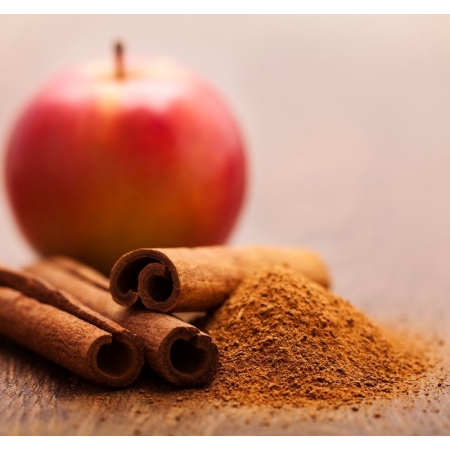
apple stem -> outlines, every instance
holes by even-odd
[[[122,42],[118,41],[119,42],[116,42],[114,47],[115,61],[115,74],[117,79],[121,79],[125,78],[124,59],[123,60],[124,48]]]

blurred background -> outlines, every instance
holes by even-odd
[[[62,68],[90,60],[110,57],[112,41],[123,39],[130,54],[169,56],[202,74],[221,92],[239,119],[248,147],[250,162],[250,186],[245,207],[231,240],[235,244],[251,243],[308,246],[320,252],[329,263],[336,291],[375,316],[388,309],[393,320],[434,317],[447,308],[446,289],[449,271],[448,252],[450,241],[449,183],[450,101],[450,16],[210,16],[0,16],[0,136],[2,165],[5,143],[11,126],[22,106],[39,87]],[[0,193],[0,263],[18,267],[37,258],[21,237],[12,217],[2,183]],[[433,312],[427,312],[427,298],[433,298]]]

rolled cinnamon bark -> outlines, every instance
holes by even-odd
[[[217,370],[219,356],[217,347],[212,341],[210,336],[202,332],[195,327],[172,316],[149,311],[141,308],[125,308],[112,301],[111,295],[107,289],[108,279],[99,273],[71,259],[60,257],[55,257],[44,260],[26,268],[26,270],[41,277],[61,289],[70,293],[86,305],[103,315],[117,322],[140,337],[144,344],[144,350],[146,365],[153,371],[171,383],[181,387],[188,387],[204,385],[212,380]]]
[[[35,276],[0,266],[0,321],[0,334],[5,336],[21,344],[52,361],[97,384],[115,387],[124,387],[132,383],[138,376],[144,363],[143,346],[141,339],[112,321],[101,316],[80,303],[74,298]]]
[[[244,277],[257,269],[271,265],[287,265],[328,289],[330,282],[329,274],[325,264],[319,256],[312,251],[301,249],[266,247],[240,247],[212,246],[210,247],[154,249],[139,249],[123,255],[116,263],[111,271],[110,288],[113,299],[119,304],[129,306],[140,302],[150,310],[162,312],[206,311],[217,307],[233,292]]]

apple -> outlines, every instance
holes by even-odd
[[[63,254],[76,258],[106,273],[121,255],[136,248],[214,245],[226,242],[241,211],[246,185],[246,154],[240,130],[232,113],[215,90],[198,75],[174,62],[162,58],[125,60],[121,45],[116,45],[115,62],[96,62],[67,70],[48,83],[26,107],[13,127],[6,151],[6,186],[11,205],[20,228],[31,245],[42,255]]]

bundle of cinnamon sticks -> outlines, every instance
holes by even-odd
[[[199,386],[210,382],[217,371],[219,352],[211,337],[190,324],[169,313],[193,311],[208,311],[214,309],[227,299],[245,276],[262,267],[270,265],[287,265],[327,288],[330,283],[328,272],[320,257],[308,250],[284,248],[211,246],[193,248],[139,249],[123,255],[113,267],[110,279],[77,261],[64,257],[49,257],[19,271],[0,266],[0,334],[18,342],[52,361],[97,384],[115,387],[127,386],[137,378],[144,364],[154,372],[174,385],[184,387]]]

